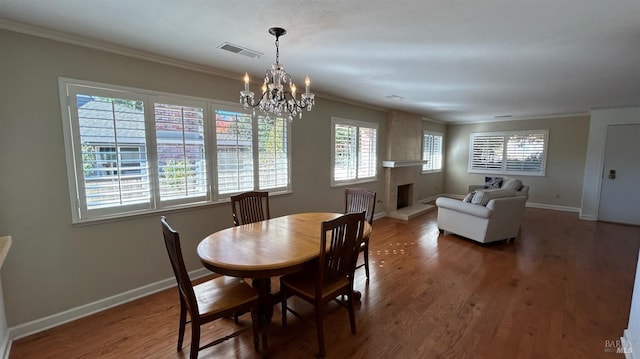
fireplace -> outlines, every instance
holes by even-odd
[[[406,184],[397,186],[397,204],[396,209],[399,209],[411,206],[412,205],[413,189],[413,184]]]
[[[387,160],[382,163],[384,170],[384,195],[382,199],[386,216],[403,220],[407,220],[425,212],[433,206],[422,203],[418,193],[423,191],[425,179],[421,174],[421,169],[423,164],[422,157],[422,139],[424,123],[424,118],[416,115],[398,111],[390,110],[387,116],[387,132],[385,148],[385,156]]]

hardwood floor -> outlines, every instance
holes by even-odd
[[[449,234],[438,236],[435,210],[407,222],[386,218],[375,221],[370,244],[371,280],[367,283],[362,268],[357,273],[356,289],[363,291],[362,300],[356,308],[357,335],[350,335],[347,311],[336,305],[329,306],[324,320],[327,358],[611,358],[617,355],[605,351],[605,340],[619,340],[627,326],[640,240],[640,227],[582,221],[573,213],[528,208],[520,235],[514,242],[483,245]],[[178,317],[178,298],[176,288],[172,289],[15,341],[9,359],[34,358],[187,358],[190,337],[188,327],[183,352],[176,352]],[[292,297],[290,303],[310,320],[304,322],[290,315],[287,328],[281,328],[279,305],[275,310],[273,322],[269,329],[269,353],[272,358],[312,358],[317,351],[316,336],[311,306]],[[251,333],[247,333],[201,352],[199,358],[260,358],[253,349]],[[235,325],[232,320],[224,320],[203,329],[202,342],[229,331]],[[249,315],[241,316],[240,325],[249,326]]]

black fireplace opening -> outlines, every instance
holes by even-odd
[[[409,207],[412,203],[411,204],[412,192],[412,184],[407,184],[405,185],[401,185],[397,187],[397,209],[400,209],[405,207]]]

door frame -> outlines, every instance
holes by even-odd
[[[579,218],[585,220],[598,221],[600,195],[601,193],[602,178],[604,171],[604,159],[606,147],[606,138],[609,125],[640,124],[640,107],[630,107],[628,108],[591,110],[589,134],[585,164],[585,171],[583,181],[582,203]]]

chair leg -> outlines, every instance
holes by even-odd
[[[192,338],[191,336],[190,355],[190,359],[197,359],[198,357],[199,346],[200,336],[200,323],[195,323],[192,318],[191,326]]]
[[[366,278],[369,279],[369,240],[368,238],[365,242],[364,247],[364,264],[365,268]]]
[[[253,333],[254,348],[256,351],[259,350],[259,319],[257,314],[258,310],[258,306],[257,303],[252,307],[251,312],[251,317]]]
[[[186,323],[186,304],[185,306],[184,300],[180,294],[180,304],[179,325],[179,331],[178,336],[177,351],[181,351],[183,342]]]
[[[316,322],[317,334],[319,350],[319,357],[324,358],[325,356],[324,338],[323,323],[323,307],[321,303],[316,303],[315,307],[316,315]]]
[[[281,303],[281,309],[282,315],[281,313],[282,319],[282,324],[283,328],[286,327],[287,323],[287,296],[281,284],[281,287],[280,292],[282,296]]]
[[[262,353],[264,358],[268,357],[268,341],[267,337],[268,323],[264,323],[262,326],[262,336],[263,348]]]
[[[349,294],[347,294],[347,307],[349,315],[350,325],[352,334],[356,335],[356,327],[355,314],[353,302],[353,290],[350,290]]]

